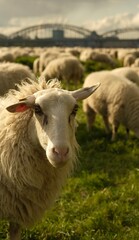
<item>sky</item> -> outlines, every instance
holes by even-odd
[[[112,30],[119,28],[134,27],[139,27],[139,0],[67,0],[69,1],[63,0],[0,0],[0,33],[7,35],[21,29],[28,27],[45,23],[63,23],[83,27],[101,34],[107,31]]]

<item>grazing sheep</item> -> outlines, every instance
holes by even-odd
[[[139,84],[139,77],[135,70],[133,68],[129,67],[118,67],[120,68],[113,69],[111,72],[111,73],[116,74],[116,75],[125,77],[131,81],[137,84],[138,86]]]
[[[104,122],[107,132],[111,131],[110,130],[110,124],[112,127],[112,140],[114,140],[120,124],[124,125],[128,133],[130,129],[134,131],[136,136],[139,137],[139,93],[138,86],[127,79],[107,71],[102,71],[94,73],[89,74],[85,80],[83,87],[88,87],[94,84],[98,81],[100,82],[101,86],[98,91],[91,96],[87,99],[83,101],[83,109],[87,116],[87,126],[89,130],[94,123],[96,114],[100,114],[103,118]]]
[[[108,64],[113,67],[115,67],[115,62],[113,58],[112,60],[112,58],[109,54],[105,53],[95,52],[92,54],[92,60],[99,62]]]
[[[88,88],[72,91],[62,90],[58,80],[53,80],[48,83],[45,82],[39,83],[30,80],[30,83],[24,82],[24,84],[18,86],[20,90],[10,90],[6,96],[0,99],[1,106],[0,123],[0,209],[0,218],[10,221],[10,228],[9,230],[10,240],[21,240],[21,228],[30,226],[40,219],[46,210],[53,204],[66,180],[77,161],[77,154],[78,146],[75,135],[76,124],[75,117],[77,109],[77,101],[85,98],[94,92],[99,85]]]
[[[80,61],[85,62],[88,60],[91,60],[103,63],[106,63],[113,67],[115,66],[115,61],[110,55],[110,54],[99,52],[95,51],[92,49],[88,48],[88,49],[83,50],[80,55]]]
[[[35,79],[35,77],[31,70],[30,71],[29,67],[21,64],[16,63],[4,62],[2,63],[0,63],[0,94],[1,96],[5,94],[9,89],[13,89],[16,88],[16,84],[21,82],[24,78],[29,77],[27,78]]]
[[[57,77],[58,79],[65,80],[68,88],[69,83],[72,82],[73,82],[76,87],[77,85],[82,78],[83,77],[84,69],[82,65],[77,58],[72,56],[73,57],[60,57],[57,59],[53,60],[50,62],[42,73],[41,76],[45,77],[46,80]]]
[[[45,69],[50,62],[55,59],[57,59],[63,57],[69,57],[73,56],[69,53],[64,52],[60,53],[53,53],[49,56],[45,57],[45,59],[43,61],[43,65],[44,69],[42,70],[46,70]],[[40,75],[43,71],[42,72],[39,66]]]

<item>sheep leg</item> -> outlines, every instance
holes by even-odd
[[[118,122],[117,124],[113,124],[112,127],[112,136],[111,140],[114,141],[116,137],[116,136],[119,126]]]
[[[111,131],[109,123],[107,116],[103,116],[103,119],[107,133],[110,133]]]
[[[92,109],[90,107],[86,113],[87,119],[87,130],[89,131],[93,125],[96,117],[96,114],[94,110]]]
[[[16,223],[10,222],[9,231],[9,239],[12,240],[21,240],[21,230],[20,226]]]

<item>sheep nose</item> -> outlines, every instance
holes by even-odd
[[[69,151],[69,148],[67,147],[53,147],[52,151],[53,151],[54,154],[58,156],[58,157],[62,159],[66,157]]]

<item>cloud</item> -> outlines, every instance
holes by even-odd
[[[50,0],[52,1],[46,0],[14,0],[0,0],[0,26],[4,26],[8,25],[14,15],[14,18],[27,18],[32,17],[32,18],[45,16],[45,18],[52,18],[58,15],[63,17],[67,17],[70,19],[74,19],[78,18],[78,15],[80,15],[80,23],[86,16],[84,15],[92,15],[94,16],[100,9],[104,10],[109,7],[111,8],[115,2],[120,1],[120,0],[89,0],[83,1],[85,0],[72,0],[68,1],[62,0]],[[127,0],[123,0],[121,1],[125,1]]]
[[[103,33],[107,31],[113,30],[121,28],[133,28],[138,27],[139,17],[139,13],[135,14],[124,13],[119,15],[106,17],[102,19],[100,19],[96,21],[91,21],[85,22],[84,27],[85,27],[93,31],[94,30],[98,32],[99,33]]]

